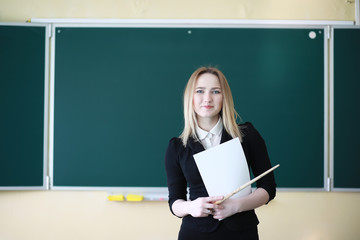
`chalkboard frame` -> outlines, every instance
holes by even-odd
[[[49,42],[50,36],[50,31],[51,29],[50,24],[42,23],[25,23],[5,22],[1,22],[0,26],[15,27],[23,27],[28,28],[39,27],[43,27],[45,32],[44,43],[44,113],[43,120],[44,118],[43,129],[43,155],[42,184],[33,186],[23,186],[19,185],[13,186],[0,186],[0,190],[10,191],[13,190],[48,190],[50,186],[48,180],[48,134],[48,112],[49,100],[48,102],[49,94],[49,62],[50,56],[49,58],[50,48]]]
[[[299,28],[304,29],[321,29],[324,33],[324,81],[324,133],[323,150],[324,154],[323,165],[324,166],[323,173],[323,187],[319,188],[278,188],[282,191],[329,191],[328,178],[328,154],[329,150],[327,145],[328,139],[328,90],[328,43],[327,36],[329,30],[327,26],[297,25],[262,25],[218,24],[195,23],[190,25],[186,24],[168,24],[164,23],[160,24],[159,23],[147,24],[138,23],[132,24],[127,23],[121,24],[66,24],[53,24],[52,31],[54,33],[58,27],[89,27],[124,28],[130,27],[131,28],[142,28],[146,27],[153,28],[170,28],[231,28],[280,28],[295,29]],[[119,192],[146,192],[144,193],[162,192],[166,187],[154,188],[130,187],[86,187],[54,186],[52,180],[50,184],[51,189],[58,190],[103,190]],[[50,126],[51,124],[49,138],[50,176],[53,180],[53,140],[54,135],[53,131],[54,117],[54,89],[50,88]],[[54,84],[55,47],[53,47],[51,55],[51,65],[52,67],[50,80],[52,88]],[[55,40],[53,36],[52,41],[52,46],[56,46],[55,45]]]
[[[360,192],[360,188],[352,187],[351,186],[345,187],[340,187],[336,186],[336,181],[337,179],[335,165],[335,150],[336,152],[335,138],[337,137],[336,132],[336,126],[335,117],[336,113],[335,104],[336,99],[335,90],[335,68],[336,70],[335,61],[335,48],[336,30],[342,30],[340,29],[350,30],[352,29],[360,31],[360,26],[352,26],[341,25],[337,26],[331,26],[330,53],[330,70],[331,68],[329,80],[330,108],[329,120],[330,124],[329,141],[330,148],[329,157],[329,169],[330,175],[329,180],[331,188],[331,191],[338,192]],[[357,58],[360,64],[359,55]]]

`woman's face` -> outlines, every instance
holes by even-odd
[[[193,98],[193,104],[194,110],[197,116],[198,121],[207,119],[208,120],[217,121],[220,112],[222,108],[223,96],[222,91],[218,77],[216,75],[209,73],[204,73],[197,79],[195,87],[195,92]]]

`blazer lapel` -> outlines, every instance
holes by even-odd
[[[223,143],[228,141],[232,139],[231,135],[230,135],[224,130],[223,129],[220,143]]]
[[[192,138],[189,138],[188,143],[188,147],[191,149],[194,154],[204,151],[205,149],[202,144],[198,141]]]

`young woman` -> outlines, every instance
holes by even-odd
[[[178,238],[182,240],[201,239],[258,239],[257,226],[259,222],[256,216],[254,209],[266,204],[276,196],[276,186],[273,172],[267,175],[258,181],[256,190],[245,197],[234,199],[229,199],[220,204],[214,204],[224,196],[209,196],[207,192],[193,157],[197,153],[237,137],[240,139],[249,166],[255,176],[271,168],[271,164],[268,155],[265,143],[261,136],[251,123],[237,124],[236,119],[238,115],[234,108],[233,100],[230,88],[226,79],[222,72],[215,68],[202,67],[196,70],[191,76],[186,86],[184,94],[184,115],[185,125],[181,137],[171,138],[166,152],[165,161],[169,194],[169,204],[171,212],[176,216],[183,219]],[[189,200],[187,200],[187,188],[189,188]]]

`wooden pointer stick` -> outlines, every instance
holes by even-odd
[[[232,196],[239,192],[245,188],[258,180],[266,175],[280,166],[280,164],[277,164],[277,165],[268,170],[256,177],[250,181],[241,186],[229,194],[227,195],[221,200],[216,201],[215,204],[219,204],[230,198]]]

